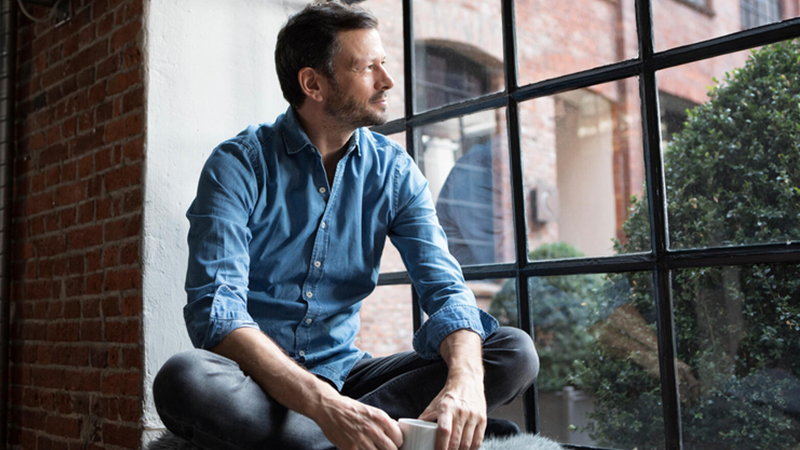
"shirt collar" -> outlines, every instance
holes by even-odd
[[[290,105],[283,117],[281,123],[281,130],[288,154],[294,154],[302,150],[307,146],[316,149],[299,123],[295,110]],[[361,128],[355,130],[348,143],[348,147],[345,153],[345,156],[349,155],[353,150],[357,150],[359,157],[361,154],[361,140],[369,133],[365,133]]]

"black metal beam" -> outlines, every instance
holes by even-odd
[[[640,57],[644,63],[639,79],[642,121],[643,144],[646,178],[646,191],[650,208],[651,244],[656,262],[654,273],[654,295],[657,312],[658,346],[659,362],[662,390],[665,449],[670,450],[678,450],[682,448],[680,410],[675,362],[676,354],[673,327],[673,319],[669,280],[670,276],[669,268],[663,263],[669,246],[667,206],[664,170],[661,149],[659,100],[655,69],[648,61],[652,60],[654,53],[653,21],[651,0],[636,0],[636,12]]]

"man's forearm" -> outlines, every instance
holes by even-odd
[[[456,331],[450,334],[445,338],[440,347],[440,352],[448,367],[448,378],[461,378],[463,377],[483,379],[482,352],[482,342],[480,336],[473,331],[464,329]]]
[[[211,350],[238,363],[244,373],[251,377],[266,393],[278,402],[290,409],[312,418],[315,411],[319,411],[324,398],[331,398],[339,395],[335,389],[297,364],[282,351],[278,345],[260,331],[250,328],[240,328],[233,331]]]
[[[242,370],[249,376],[273,399],[288,408],[308,417],[318,424],[328,439],[338,448],[346,449],[357,448],[375,448],[381,450],[396,449],[402,442],[402,435],[398,425],[385,412],[341,395],[337,390],[294,362],[267,336],[252,328],[240,328],[233,331],[211,350],[238,363]]]

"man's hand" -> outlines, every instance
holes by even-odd
[[[403,436],[398,424],[383,411],[336,393],[322,400],[322,406],[312,419],[320,426],[326,436],[337,449],[344,450],[396,450],[403,442]]]
[[[396,450],[402,443],[402,433],[398,424],[382,411],[343,396],[331,386],[295,363],[268,337],[259,331],[251,328],[240,328],[233,331],[211,350],[237,362],[245,373],[258,383],[265,392],[281,404],[310,418],[318,424],[327,438],[340,450]]]
[[[441,345],[441,353],[448,365],[448,379],[443,389],[420,416],[419,419],[438,422],[436,450],[478,450],[482,444],[486,423],[486,405],[483,376],[481,340],[477,334],[468,330],[460,330],[449,335]]]

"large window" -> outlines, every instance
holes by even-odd
[[[539,381],[523,398],[492,413],[577,448],[650,449],[719,449],[800,448],[800,205],[800,1],[782,0],[780,8],[758,5],[777,2],[718,0],[712,2],[608,0],[403,0],[401,17],[397,0],[368,0],[362,5],[375,11],[391,38],[383,37],[387,52],[403,62],[391,122],[376,129],[403,144],[426,174],[449,245],[480,305],[504,324],[521,328],[533,336],[542,360]],[[406,349],[410,330],[424,320],[397,252],[387,243],[376,299],[365,312],[360,345],[378,355]],[[753,22],[745,18],[746,8],[765,13]]]

